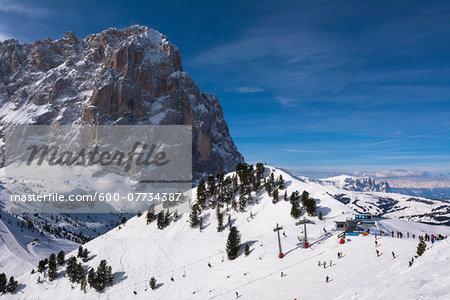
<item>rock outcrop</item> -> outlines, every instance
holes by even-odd
[[[193,125],[193,178],[198,179],[205,175],[222,171],[231,172],[239,162],[243,162],[243,158],[234,144],[223,116],[221,105],[214,95],[202,93],[188,74],[183,71],[180,55],[177,47],[169,42],[165,36],[150,28],[136,25],[123,30],[109,29],[97,34],[93,34],[81,39],[71,32],[66,33],[61,39],[37,41],[33,44],[20,44],[15,40],[6,40],[0,44],[0,130],[1,135],[8,124],[126,124]]]

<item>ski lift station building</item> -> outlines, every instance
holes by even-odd
[[[346,236],[353,235],[359,235],[359,233],[365,231],[361,228],[358,228],[364,225],[373,225],[375,222],[370,214],[355,214],[350,218],[349,218],[344,221],[340,220],[336,220],[335,223],[335,230],[338,231],[343,231]],[[360,226],[357,225],[362,225]]]

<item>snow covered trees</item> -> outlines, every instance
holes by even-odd
[[[223,223],[223,213],[221,213],[220,208],[221,207],[217,206],[216,211],[216,215],[218,222],[217,231],[220,232],[222,231]]]
[[[230,260],[236,259],[239,251],[241,240],[240,234],[236,226],[232,226],[229,233],[226,246],[226,250],[229,261]]]

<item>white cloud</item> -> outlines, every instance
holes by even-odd
[[[234,90],[238,93],[255,93],[262,92],[265,90],[259,87],[249,86],[242,86],[244,87],[239,87]]]
[[[0,12],[7,13],[9,14],[12,13],[16,14],[29,16],[33,17],[40,16],[48,14],[48,11],[44,9],[36,7],[34,7],[31,5],[26,5],[11,1],[7,0],[0,0]]]
[[[11,37],[7,34],[0,32],[0,42],[1,42],[10,38]]]
[[[286,97],[277,96],[275,99],[279,102],[280,102],[282,106],[289,107],[295,106],[296,102],[296,100],[292,98]]]

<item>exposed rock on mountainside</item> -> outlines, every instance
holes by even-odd
[[[193,125],[193,174],[195,180],[206,174],[232,171],[238,162],[242,162],[243,158],[234,144],[223,116],[221,106],[216,97],[210,94],[202,93],[188,74],[183,71],[180,55],[177,47],[169,42],[164,35],[150,28],[136,25],[123,30],[111,29],[79,39],[74,33],[68,32],[59,41],[47,39],[30,44],[20,44],[15,40],[7,40],[0,44],[0,123],[2,136],[6,124],[130,124]]]

